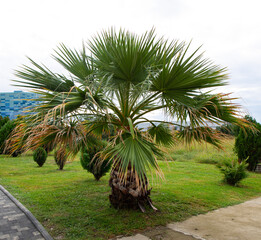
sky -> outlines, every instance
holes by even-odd
[[[63,71],[59,65],[52,59],[51,55],[59,44],[63,43],[69,47],[77,49],[81,48],[82,44],[101,31],[113,27],[117,29],[122,28],[141,34],[155,26],[157,35],[171,40],[192,41],[192,50],[202,45],[201,50],[205,52],[205,57],[211,59],[215,64],[227,67],[230,78],[228,86],[217,89],[218,92],[232,93],[233,97],[239,98],[236,102],[242,104],[242,111],[253,116],[257,121],[261,123],[261,18],[260,14],[261,0],[211,0],[131,0],[91,0],[47,0],[43,1],[35,0],[8,0],[10,1],[0,1],[0,92],[8,92],[21,89],[11,86],[14,75],[14,70],[25,64],[29,64],[26,55],[39,63],[42,63],[55,72]]]

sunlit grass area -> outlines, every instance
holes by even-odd
[[[167,150],[173,161],[160,161],[160,166],[164,172],[165,180],[160,181],[155,178],[151,179],[153,204],[161,211],[155,212],[149,210],[145,213],[128,210],[117,210],[110,207],[108,197],[110,190],[108,183],[109,175],[103,177],[99,182],[95,181],[93,176],[82,169],[78,158],[65,165],[64,171],[58,171],[53,156],[49,156],[47,161],[43,167],[39,168],[33,160],[31,155],[12,158],[5,156],[0,156],[0,183],[30,210],[55,239],[79,240],[88,239],[106,239],[124,234],[133,234],[147,228],[168,223],[174,221],[180,221],[194,215],[230,205],[239,203],[249,199],[261,196],[261,174],[250,173],[249,178],[243,180],[239,187],[233,187],[222,183],[222,175],[214,164],[206,164],[220,161],[225,158],[235,157],[233,153],[233,138],[224,142],[225,153],[214,148],[196,145],[189,148],[179,145]]]
[[[209,144],[200,144],[196,142],[190,145],[186,145],[182,143],[177,144],[170,148],[164,148],[164,149],[167,153],[166,155],[168,160],[173,161],[185,162],[190,161],[202,163],[213,164],[215,164],[226,159],[236,159],[236,156],[233,151],[234,145],[234,138],[227,138],[222,140],[223,150],[218,149],[215,147]]]

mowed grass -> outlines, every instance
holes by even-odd
[[[12,158],[5,156],[0,156],[0,183],[29,209],[55,239],[107,239],[120,235],[133,234],[147,228],[165,224],[174,221],[180,221],[194,215],[241,202],[261,195],[261,174],[250,173],[250,177],[241,182],[240,187],[232,187],[222,183],[222,176],[214,164],[199,164],[200,156],[206,156],[201,159],[216,159],[220,160],[224,157],[233,156],[232,147],[233,140],[229,140],[225,145],[227,149],[225,153],[210,148],[206,149],[200,146],[196,146],[192,153],[185,147],[180,145],[175,149],[168,149],[171,156],[179,155],[179,161],[159,162],[165,176],[165,180],[161,181],[156,178],[151,179],[153,204],[161,211],[155,213],[149,209],[146,213],[128,210],[117,210],[110,207],[108,197],[110,190],[108,183],[109,175],[105,176],[98,182],[94,180],[93,176],[82,169],[79,160],[66,164],[64,171],[58,171],[52,156],[48,157],[48,160],[42,168],[37,167],[31,156],[23,156],[16,158]],[[185,159],[186,154],[194,154],[195,158]]]

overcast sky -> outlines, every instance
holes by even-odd
[[[43,63],[54,71],[61,70],[50,56],[58,44],[62,42],[68,46],[76,49],[81,47],[82,41],[86,41],[102,30],[114,26],[117,30],[121,27],[137,33],[141,33],[155,26],[157,35],[164,35],[166,38],[184,40],[188,41],[193,40],[192,48],[196,48],[203,44],[202,51],[205,51],[205,57],[209,58],[217,64],[228,68],[230,75],[230,85],[219,89],[220,92],[234,92],[233,96],[241,98],[240,102],[248,113],[261,122],[261,0],[255,0],[195,0],[127,0],[91,0],[47,0],[43,1],[33,0],[10,0],[0,2],[0,84],[0,92],[6,92],[18,89],[12,86],[13,71],[23,64],[29,64],[26,55],[38,62]]]

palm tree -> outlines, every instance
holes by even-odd
[[[232,103],[229,95],[213,93],[213,88],[225,85],[228,77],[225,69],[215,65],[199,53],[199,48],[191,52],[189,43],[174,41],[169,41],[156,37],[154,29],[140,36],[123,30],[118,31],[112,30],[101,32],[84,46],[81,51],[73,50],[61,44],[53,57],[59,63],[68,71],[68,75],[57,74],[29,59],[34,67],[24,66],[16,72],[18,86],[30,88],[39,94],[40,104],[33,109],[34,115],[38,122],[45,121],[54,121],[58,117],[62,119],[75,119],[85,126],[87,133],[99,136],[113,127],[116,134],[110,138],[108,146],[100,154],[105,158],[109,156],[113,164],[109,185],[112,190],[110,197],[111,204],[117,208],[127,207],[144,209],[147,204],[154,208],[151,203],[149,185],[147,177],[148,171],[154,170],[161,174],[157,159],[165,157],[159,146],[172,144],[175,139],[188,141],[205,141],[220,147],[219,137],[217,133],[208,126],[212,124],[221,124],[225,122],[241,125],[245,123],[238,116],[238,106]],[[169,121],[149,119],[148,114],[160,110],[168,117]],[[171,132],[170,126],[177,126],[181,129],[175,137]],[[147,132],[139,126],[144,123],[149,125]],[[38,118],[42,114],[44,118]],[[177,124],[172,120],[176,120]]]

